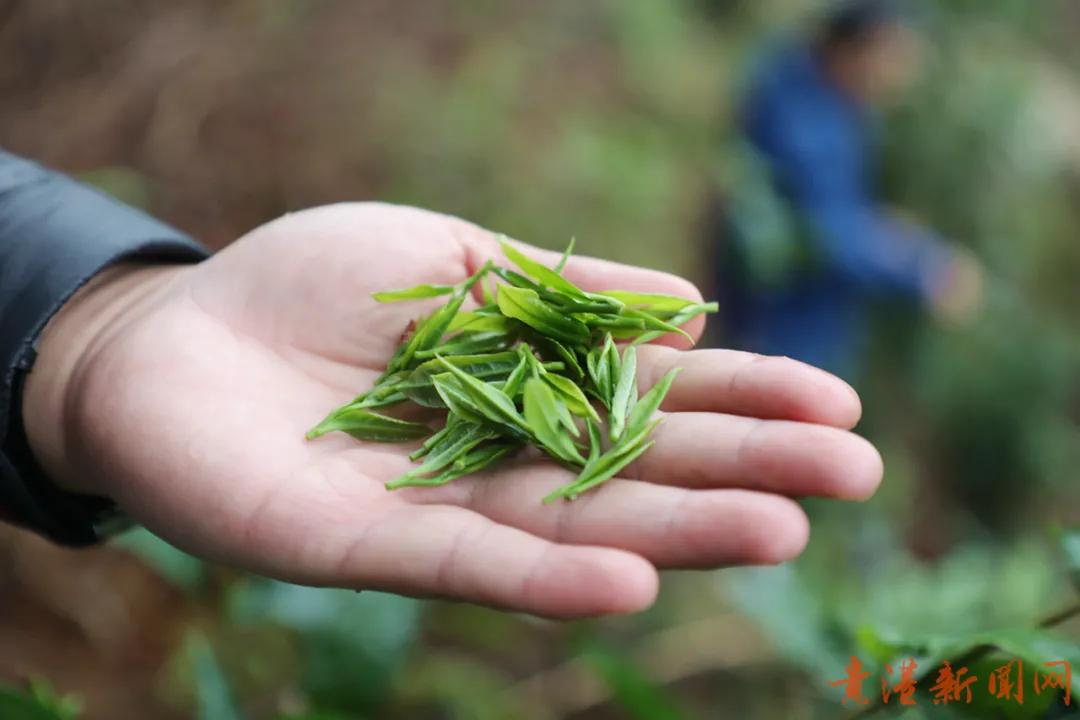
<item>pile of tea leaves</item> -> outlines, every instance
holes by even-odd
[[[373,294],[379,302],[396,302],[446,296],[448,302],[414,324],[371,389],[335,410],[307,434],[308,440],[338,430],[364,441],[400,443],[424,440],[410,457],[418,465],[387,484],[389,490],[409,486],[437,486],[489,467],[529,445],[539,449],[553,460],[577,473],[576,479],[544,498],[544,503],[561,498],[572,499],[613,477],[651,447],[650,435],[660,420],[653,417],[674,381],[676,370],[671,371],[642,396],[638,397],[635,347],[670,332],[686,335],[680,326],[699,314],[717,311],[716,303],[701,303],[673,296],[623,291],[586,292],[561,276],[574,242],[554,268],[540,264],[501,239],[502,250],[517,270],[488,263],[459,285],[427,285]],[[393,416],[393,408],[409,403],[446,412],[441,429]],[[477,283],[482,288],[483,304],[472,309],[463,309]],[[615,341],[625,342],[622,352]]]

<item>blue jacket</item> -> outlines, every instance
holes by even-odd
[[[856,375],[866,321],[866,303],[874,295],[922,299],[948,265],[949,252],[939,240],[922,230],[896,222],[881,211],[872,182],[873,126],[865,111],[844,94],[825,75],[815,55],[806,47],[789,48],[773,56],[755,77],[742,109],[741,131],[768,168],[775,188],[803,223],[805,240],[817,262],[812,270],[795,276],[779,288],[740,287],[730,298],[729,327],[736,343],[758,352],[791,356],[847,376]]]

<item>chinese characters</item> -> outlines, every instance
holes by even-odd
[[[1024,704],[1025,670],[1022,659],[1013,659],[992,670],[982,682],[968,667],[956,665],[946,659],[933,673],[921,678],[915,677],[919,665],[914,658],[907,658],[900,663],[896,680],[893,666],[886,664],[880,677],[882,705],[888,705],[895,700],[898,705],[916,706],[915,692],[920,679],[928,684],[929,693],[934,704],[972,703],[973,691],[984,690],[994,699],[1019,705]],[[1072,682],[1071,665],[1067,660],[1044,662],[1041,667],[1032,668],[1029,676],[1033,692],[1037,695],[1047,692],[1061,692],[1065,706],[1070,706]],[[870,701],[863,691],[864,684],[871,674],[857,657],[852,656],[845,670],[845,677],[828,683],[833,687],[842,687],[845,692],[841,704],[867,705]]]

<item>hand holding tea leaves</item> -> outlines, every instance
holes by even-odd
[[[372,293],[377,301],[394,302],[450,295],[448,302],[423,319],[401,343],[372,389],[337,409],[306,435],[310,440],[332,431],[343,431],[358,439],[379,442],[406,442],[427,436],[427,440],[409,459],[425,459],[420,466],[387,483],[388,490],[408,486],[438,486],[485,468],[530,443],[558,462],[581,470],[575,481],[549,494],[545,500],[572,498],[612,478],[652,446],[649,436],[660,420],[652,420],[679,370],[674,367],[638,402],[635,349],[631,344],[620,358],[611,330],[638,344],[674,331],[690,339],[678,326],[717,306],[671,296],[617,291],[589,293],[560,275],[573,249],[572,241],[554,270],[533,260],[500,238],[501,249],[524,275],[488,262],[458,286],[421,284],[405,290]],[[441,431],[370,409],[409,403],[448,410]],[[492,292],[483,284],[485,304],[474,310],[461,310],[470,291],[490,273],[507,281]],[[587,394],[606,408],[611,448],[603,449],[598,415]],[[588,425],[588,461],[573,439],[581,434],[580,422]]]
[[[505,348],[482,345],[484,327],[496,324],[480,281],[463,294],[457,318],[474,322],[475,334],[425,350],[417,343],[407,361],[397,350],[427,325],[410,323],[435,311],[488,261],[507,264],[495,235],[460,220],[415,209],[354,203],[292,214],[258,229],[198,267],[118,267],[101,275],[63,308],[47,328],[25,391],[24,414],[32,447],[51,477],[67,489],[112,497],[131,516],[184,550],[289,581],[451,597],[550,616],[577,617],[642,609],[657,593],[657,568],[781,562],[799,553],[807,539],[807,518],[790,497],[817,495],[854,499],[869,496],[881,478],[880,458],[869,444],[845,430],[858,420],[859,400],[842,381],[794,361],[719,350],[678,350],[690,344],[679,333],[665,333],[629,353],[614,342],[639,324],[588,305],[589,294],[617,289],[702,301],[693,286],[671,275],[575,256],[556,274],[586,294],[577,313],[561,313],[556,332]],[[373,387],[394,360],[411,369],[405,381],[359,409],[390,417],[399,392],[411,401],[395,407],[458,404],[462,421],[479,409],[512,425],[523,421],[543,456],[511,455],[486,422],[472,427],[424,425],[425,443],[390,444],[355,440],[339,432],[311,442],[302,437],[328,410]],[[678,369],[657,412],[650,448],[608,480],[603,472],[582,479],[580,469],[612,452],[640,429],[633,415],[659,381]],[[599,397],[578,398],[562,348],[602,329],[614,337],[579,368]],[[514,283],[509,267],[496,275],[502,288],[511,287],[499,316],[535,311],[543,292]],[[377,303],[371,293],[420,285],[432,296],[412,302]],[[514,405],[466,392],[463,376],[512,393]],[[386,490],[385,483],[435,479],[448,469],[462,476],[446,484]],[[555,274],[561,255],[518,245],[517,249]],[[572,482],[580,483],[575,502],[539,502]],[[382,430],[391,435],[430,419],[417,412]],[[681,326],[692,338],[700,334],[704,320],[698,315]],[[541,289],[570,293],[549,276]],[[627,296],[611,295],[627,308],[639,311]],[[468,356],[491,356],[469,365]]]

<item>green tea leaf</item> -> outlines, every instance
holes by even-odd
[[[603,347],[591,349],[586,357],[587,368],[592,385],[592,390],[603,405],[610,410],[612,391],[609,365]]]
[[[527,277],[516,272],[505,268],[497,267],[492,270],[495,275],[510,285],[522,289],[527,289],[539,293],[543,291],[543,287]],[[498,286],[496,286],[496,301],[497,297]]]
[[[500,237],[499,240],[505,255],[526,274],[530,276],[539,284],[558,290],[571,296],[586,297],[585,292],[564,278],[557,272],[538,262],[529,258],[508,243],[504,237]]]
[[[372,395],[358,402],[351,403],[352,407],[372,409],[393,406],[409,400],[404,394],[398,391],[393,391],[380,396]]]
[[[610,412],[615,387],[620,373],[620,358],[610,332],[605,335],[604,345],[594,348],[587,354],[586,361],[593,387],[593,393]]]
[[[608,330],[619,330],[628,332],[634,338],[645,330],[646,322],[640,319],[611,314],[597,314],[593,312],[573,312],[574,317],[590,327]]]
[[[434,479],[437,483],[444,484],[458,478],[483,470],[495,462],[520,449],[522,444],[514,442],[504,441],[496,443],[492,443],[476,448],[464,457],[455,462],[453,468]]]
[[[495,284],[489,275],[488,277],[481,281],[481,289],[485,305],[493,305],[495,302]]]
[[[603,357],[604,361],[607,366],[607,371],[606,375],[608,383],[607,393],[609,398],[609,403],[614,394],[615,386],[621,373],[621,359],[611,333],[607,333],[603,349]]]
[[[504,285],[499,288],[497,299],[500,310],[506,315],[522,322],[536,330],[555,339],[573,344],[587,344],[590,337],[589,329],[582,323],[559,312],[541,300],[535,291]]]
[[[421,447],[409,455],[410,460],[416,461],[428,454],[435,445],[443,440],[449,433],[453,431],[455,425],[466,422],[458,416],[454,414],[449,414],[445,426],[428,437],[423,443]]]
[[[524,408],[525,418],[534,435],[545,451],[554,457],[565,462],[582,466],[585,462],[566,430],[566,418],[573,427],[573,422],[565,405],[560,403],[548,385],[536,378],[531,378],[526,382],[524,392]]]
[[[392,371],[409,367],[416,353],[433,349],[440,341],[468,296],[472,286],[492,268],[490,261],[456,288],[451,300],[418,325],[400,357],[387,368]]]
[[[511,271],[506,271],[508,280],[516,286],[534,290],[544,301],[570,312],[582,312],[617,313],[623,306],[622,302],[612,297],[586,292],[561,276],[559,272],[529,258],[502,239],[503,251],[521,270],[532,278],[528,284],[522,282],[522,277]],[[563,264],[568,256],[564,254]]]
[[[407,421],[379,414],[366,409],[349,406],[345,406],[333,412],[306,435],[309,440],[334,431],[342,431],[358,439],[379,442],[405,442],[425,437],[432,433],[431,428],[424,424]]]
[[[599,385],[599,379],[602,348],[591,348],[586,355],[586,369],[588,374],[588,378],[594,387]]]
[[[402,359],[409,344],[408,340],[411,340],[411,335],[407,340],[405,340],[397,347],[387,364],[387,368],[380,375],[373,384],[377,387],[389,378],[399,371]]]
[[[490,428],[479,424],[459,423],[454,428],[440,443],[436,444],[422,465],[417,469],[415,474],[422,475],[434,472],[454,463],[476,446],[487,440],[495,439],[499,436]]]
[[[507,318],[499,313],[496,307],[494,311],[462,311],[457,314],[447,329],[447,333],[453,333],[458,331],[506,334],[512,329]]]
[[[499,275],[508,281],[512,286],[536,292],[544,302],[550,304],[561,312],[574,313],[594,313],[617,314],[622,310],[623,306],[621,302],[615,299],[586,292],[572,294],[540,285],[521,275],[508,270],[503,270]]]
[[[561,274],[567,263],[569,258],[572,254],[576,244],[576,238],[572,237],[567,247],[564,251],[559,261],[556,265],[554,269],[555,272]]]
[[[387,483],[386,488],[391,489],[405,486],[413,479],[442,470],[464,456],[479,444],[487,440],[495,439],[499,436],[489,428],[482,425],[470,423],[457,423],[431,448],[422,465]]]
[[[515,368],[519,360],[517,353],[510,351],[503,352],[468,355],[457,355],[425,361],[409,374],[407,379],[396,386],[397,390],[418,404],[427,407],[445,407],[434,387],[432,379],[435,375],[445,372],[445,362],[450,364],[477,378],[487,381],[504,381]]]
[[[479,380],[440,356],[439,359],[447,370],[454,376],[477,410],[490,421],[516,430],[521,434],[528,436],[528,428],[524,419],[518,412],[512,399],[496,386]]]
[[[436,355],[451,356],[480,354],[501,351],[510,348],[515,340],[513,334],[500,332],[463,332],[447,342],[437,345],[431,349],[415,352],[414,361],[425,361],[434,359]]]
[[[553,409],[555,413],[554,417],[558,422],[566,433],[576,438],[580,435],[580,430],[575,422],[574,415],[558,392],[553,390],[550,384],[545,383],[543,379],[533,378],[546,385],[554,401],[554,405]]]
[[[523,388],[531,362],[535,360],[530,349],[524,345],[519,345],[517,349],[517,353],[519,360],[518,364],[505,381],[502,388],[503,392],[513,400]]]
[[[642,321],[647,329],[664,333],[676,333],[683,336],[692,343],[695,342],[690,335],[675,324],[662,320],[655,316],[647,312],[630,308],[628,308],[623,311],[631,317]]]
[[[453,318],[464,301],[464,297],[455,296],[449,303],[436,310],[429,316],[418,321],[412,335],[406,343],[403,352],[393,360],[388,367],[389,372],[410,368],[416,352],[430,349],[438,344]]]
[[[560,498],[574,499],[582,493],[607,481],[639,457],[654,444],[648,437],[655,427],[661,420],[657,419],[635,435],[626,434],[621,442],[616,444],[606,453],[587,463],[575,481],[564,486],[551,493],[542,500],[545,504]]]
[[[614,305],[615,301],[611,300],[572,297],[560,292],[542,289],[537,292],[541,299],[561,313],[574,315],[575,319],[584,322],[592,317],[616,317],[621,310],[620,306]]]
[[[698,315],[706,313],[714,313],[718,311],[718,304],[715,302],[707,303],[693,304],[686,307],[668,320],[669,324],[675,326],[681,326]],[[650,342],[662,336],[667,333],[660,331],[653,331],[640,336],[632,344],[637,345]]]
[[[626,348],[622,358],[620,374],[614,391],[609,420],[609,432],[611,440],[617,442],[623,431],[628,415],[636,403],[637,398],[636,385],[636,352],[633,346]]]
[[[655,312],[666,312],[677,313],[688,307],[695,305],[695,301],[670,295],[650,293],[640,293],[617,290],[608,290],[595,293],[618,300],[628,307]]]
[[[373,387],[355,398],[349,404],[354,405],[358,405],[365,401],[372,399],[378,399],[396,392],[396,386],[408,376],[408,371],[396,371],[394,372],[385,374],[377,379]]]
[[[585,375],[575,353],[557,340],[545,337],[531,330],[526,337],[543,359],[550,361],[558,360],[566,365],[563,369],[566,374],[576,381],[582,380]],[[544,364],[549,367],[550,362]]]
[[[502,441],[484,444],[475,448],[454,463],[452,467],[440,474],[430,478],[413,478],[395,487],[416,486],[441,486],[461,477],[481,471],[497,461],[516,451],[522,447],[520,443]]]
[[[399,392],[398,387],[408,375],[403,372],[397,372],[385,376],[378,379],[376,385],[370,390],[361,394],[342,407],[371,408],[387,407],[408,400]]]
[[[439,285],[421,284],[411,288],[398,290],[385,291],[372,293],[372,298],[381,303],[387,303],[428,298],[451,294],[456,288],[452,285]]]
[[[541,377],[551,388],[573,414],[582,418],[592,418],[595,422],[600,422],[600,417],[579,386],[570,379],[560,375],[545,372]]]
[[[590,444],[588,463],[592,463],[596,461],[603,451],[602,440],[600,425],[591,419],[587,419],[586,422]]]
[[[488,420],[481,409],[475,404],[470,395],[466,392],[457,378],[448,372],[431,377],[436,391],[452,415],[459,416],[462,420],[474,423],[484,423]]]
[[[650,423],[653,414],[658,410],[681,368],[673,368],[643,396],[639,400],[628,417],[625,432],[629,435],[635,435]]]

